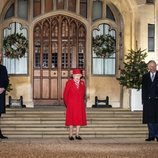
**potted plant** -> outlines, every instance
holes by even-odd
[[[138,49],[136,50],[131,49],[127,55],[125,55],[125,62],[123,62],[124,66],[121,70],[120,68],[120,77],[118,78],[117,79],[122,86],[127,88],[130,89],[130,103],[131,109],[132,111],[137,110],[142,110],[141,97],[142,76],[147,72],[147,64],[145,63],[145,59],[147,56],[147,52],[146,54],[145,50]],[[138,98],[135,98],[136,97]]]

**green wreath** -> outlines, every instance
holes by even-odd
[[[21,32],[21,34],[17,33],[16,33],[9,35],[5,37],[3,41],[3,45],[4,55],[9,58],[13,59],[14,58],[18,58],[16,59],[22,58],[25,54],[26,53],[28,52],[28,39],[27,41],[26,37],[23,36]]]
[[[113,36],[109,35],[98,35],[94,38],[93,36],[92,41],[92,45],[94,53],[99,57],[106,58],[108,58],[113,55],[116,51],[116,41]]]

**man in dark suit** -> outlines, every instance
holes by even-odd
[[[9,82],[7,70],[5,66],[1,65],[2,58],[2,54],[0,52],[0,116],[1,118],[1,114],[6,112],[5,109],[5,100],[6,90]],[[6,139],[7,137],[2,134],[1,127],[0,129],[0,139]]]
[[[148,138],[144,140],[149,141],[153,141],[156,139],[158,142],[158,72],[156,69],[156,62],[153,60],[152,60],[148,62],[148,68],[149,72],[143,75],[142,84],[142,95],[143,113],[143,123],[147,123],[148,129]]]

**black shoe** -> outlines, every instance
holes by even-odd
[[[74,140],[73,136],[69,136],[69,140]]]
[[[7,139],[9,138],[1,134],[0,137],[0,139]]]
[[[75,137],[77,140],[81,140],[83,139],[79,136],[75,136]]]
[[[145,139],[145,141],[154,141],[156,139],[154,137],[150,137],[150,138]]]
[[[156,138],[156,139],[158,143],[158,138]]]

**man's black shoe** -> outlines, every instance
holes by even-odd
[[[8,137],[1,135],[0,134],[0,139],[8,139]]]
[[[155,139],[156,138],[153,137],[145,139],[145,141],[154,141]]]

